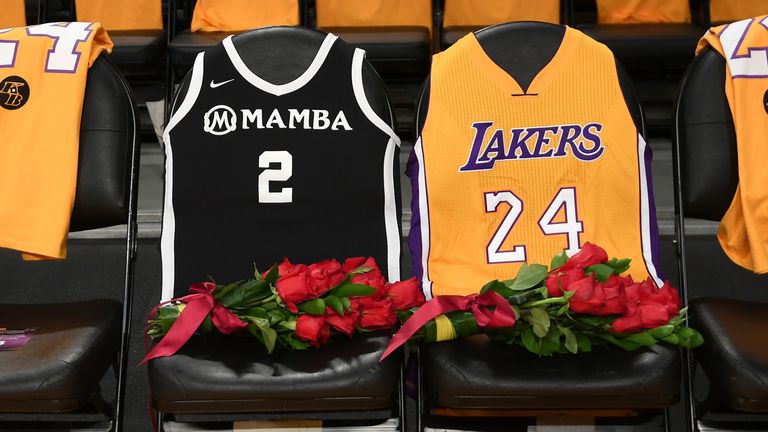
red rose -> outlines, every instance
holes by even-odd
[[[625,313],[627,308],[626,304],[627,302],[626,296],[624,290],[625,279],[615,275],[611,275],[608,279],[602,286],[605,297],[605,302],[601,309],[601,315],[617,315]]]
[[[378,299],[374,299],[370,297],[357,297],[352,301],[358,303],[360,314],[359,326],[366,330],[379,330],[392,328],[397,322],[397,318],[391,302],[388,298]]]
[[[347,277],[342,271],[341,265],[335,260],[325,260],[320,262],[312,264],[308,266],[311,278],[311,287],[315,297],[318,297],[341,283]]]
[[[326,308],[326,322],[334,329],[350,337],[351,338],[358,323],[359,318],[358,305],[353,303],[351,307],[352,311],[345,311],[344,316],[340,316],[330,308]]]
[[[365,261],[366,263],[366,257],[354,257],[352,258],[347,258],[342,265],[342,271],[347,275],[358,268],[362,266]]]
[[[664,325],[668,323],[669,319],[666,306],[658,304],[651,303],[638,305],[629,315],[617,318],[612,324],[612,331],[619,333],[636,332],[645,329],[650,329]]]
[[[326,318],[321,316],[304,315],[300,315],[297,320],[296,327],[296,336],[303,340],[312,343],[315,347],[319,347],[323,344],[327,342],[330,336],[330,327],[326,322]]]
[[[385,294],[385,287],[387,283],[373,258],[369,257],[363,262],[355,267],[350,269],[349,272],[350,272],[360,267],[369,267],[372,269],[367,272],[353,276],[351,279],[351,283],[365,285],[373,287],[377,290],[371,297],[378,299],[383,298]],[[345,261],[345,269],[347,268],[347,264]]]
[[[570,257],[567,261],[561,268],[562,271],[568,270],[574,268],[579,268],[583,269],[592,265],[608,262],[607,254],[604,249],[589,242],[586,242],[580,251],[574,255]]]
[[[290,271],[294,266],[288,259],[284,257],[284,260],[278,266],[278,273],[279,275],[283,275]],[[264,273],[267,274],[268,272]]]
[[[298,312],[296,304],[316,297],[310,283],[310,272],[308,267],[301,264],[294,266],[278,279],[276,283],[276,289],[278,294],[289,310],[294,313]]]
[[[552,297],[560,297],[563,295],[563,291],[568,291],[567,287],[572,283],[578,280],[585,278],[586,276],[583,270],[579,268],[575,268],[565,271],[557,271],[551,274],[547,277],[546,284],[549,296]]]
[[[393,308],[397,311],[401,311],[420,306],[426,302],[420,288],[420,284],[416,278],[412,278],[405,281],[401,281],[390,284],[386,289],[386,297],[392,301]]]
[[[595,303],[601,302],[605,299],[603,291],[596,292],[595,289],[597,282],[591,274],[590,276],[569,284],[567,291],[572,291],[575,293],[570,297],[569,304],[570,310],[577,313],[593,313],[597,308]]]

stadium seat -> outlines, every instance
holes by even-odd
[[[502,0],[486,0],[482,1],[462,0],[443,0],[440,46],[443,50],[449,47],[466,34],[494,24],[517,21],[539,21],[557,24],[570,22],[567,16],[569,9],[570,2],[558,0],[547,0],[538,2],[532,6],[531,2],[523,0],[506,1]]]
[[[401,381],[402,354],[380,364],[379,358],[389,342],[390,333],[374,332],[364,336],[336,341],[318,350],[306,351],[283,351],[267,354],[262,346],[252,339],[216,337],[194,338],[173,356],[153,359],[147,363],[153,404],[158,410],[158,424],[163,425],[166,420],[181,422],[199,422],[267,419],[303,419],[353,421],[369,424],[404,415]],[[240,34],[231,39],[249,68],[262,70],[265,50],[283,67],[265,71],[271,82],[286,82],[305,71],[325,37],[323,33],[308,29],[289,27],[270,27]],[[363,70],[363,87],[373,110],[391,125],[393,118],[385,87],[371,66],[366,63]],[[182,83],[174,104],[176,109],[186,93],[190,80],[189,75]],[[302,252],[283,249],[276,256],[297,256]],[[334,256],[339,247],[328,243],[328,256]],[[395,190],[399,191],[399,178],[395,177]]]
[[[709,6],[708,11],[708,21],[712,25],[718,25],[741,20],[757,16],[768,14],[768,0],[708,0]]]
[[[128,227],[115,231],[125,236],[124,256],[114,268],[101,269],[125,284],[120,288],[122,303],[111,299],[117,288],[101,281],[87,287],[73,285],[89,279],[81,273],[87,266],[73,250],[69,258],[61,262],[22,263],[16,255],[13,260],[2,260],[4,280],[0,284],[0,315],[3,327],[11,329],[37,328],[28,344],[18,350],[0,352],[0,429],[10,426],[14,430],[20,430],[22,422],[109,422],[112,427],[120,428],[123,415],[133,281],[137,225],[136,216],[138,173],[138,126],[134,101],[126,82],[108,59],[101,57],[89,70],[80,133],[79,160],[75,202],[71,220],[70,232],[122,225]],[[8,302],[8,298],[31,300],[23,292],[40,292],[30,281],[48,286],[59,293],[67,291],[88,291],[91,300],[50,304],[47,299],[37,299],[32,303]],[[114,400],[107,405],[99,394],[99,384],[111,364],[118,379]],[[96,254],[103,254],[101,241],[83,241],[77,246]],[[66,295],[53,295],[58,298],[72,298]]]
[[[469,418],[469,424],[480,419],[470,417],[528,417],[565,415],[595,417],[620,417],[639,413],[665,411],[678,400],[681,374],[679,349],[661,344],[631,352],[614,349],[597,350],[590,353],[537,358],[521,347],[504,345],[491,341],[483,334],[466,339],[420,346],[420,393],[422,425],[449,429],[461,417]],[[528,56],[509,55],[518,61],[516,73],[525,82],[527,69],[520,65],[546,64],[558,47],[563,33],[560,27],[539,23],[524,22],[492,26],[476,32],[477,39],[484,47],[495,46],[501,51],[511,50],[513,40],[525,40],[527,44],[519,46]],[[629,77],[617,61],[620,85],[637,128],[645,134],[641,109]],[[430,87],[427,81],[419,101],[416,129],[421,130],[425,121]],[[507,65],[498,63],[504,69],[512,69],[511,61]],[[532,79],[537,69],[526,78]]]
[[[691,300],[690,314],[692,325],[701,332],[706,343],[695,351],[695,362],[702,367],[710,383],[707,399],[700,405],[691,407],[700,422],[714,422],[711,426],[741,429],[764,428],[768,405],[768,349],[763,332],[768,326],[767,303],[727,297],[733,288],[763,290],[765,278],[735,287],[708,287],[690,283],[691,274],[710,264],[692,260],[683,222],[692,218],[719,221],[730,206],[739,181],[735,131],[732,116],[725,92],[725,60],[716,50],[707,47],[693,61],[684,78],[678,95],[676,111],[676,143],[675,147],[677,230],[682,279],[680,287],[686,289]],[[737,274],[743,275],[750,272],[734,266],[719,270],[730,275],[735,279]],[[707,289],[711,293],[718,292],[717,296],[699,296],[694,293]]]

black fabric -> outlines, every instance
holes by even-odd
[[[191,69],[197,54],[210,48],[221,42],[225,38],[233,34],[229,32],[193,32],[186,30],[174,36],[170,43],[168,48],[169,56],[174,72],[179,76],[183,76]]]
[[[519,347],[493,342],[484,335],[477,335],[467,339],[427,345],[422,348],[425,379],[429,384],[429,402],[433,408],[494,409],[640,409],[663,408],[673,405],[678,398],[681,375],[679,350],[662,344],[632,352],[594,347],[594,352],[541,358]]]
[[[442,31],[440,37],[441,45],[441,49],[445,50],[454,44],[460,39],[467,34],[481,29],[481,26],[455,26],[451,27],[445,27]]]
[[[365,50],[367,59],[385,80],[414,80],[419,81],[427,75],[431,59],[430,40],[429,30],[424,27],[328,27],[320,29],[335,34],[350,44]]]
[[[120,68],[123,73],[132,76],[161,76],[163,70],[165,50],[166,36],[164,30],[110,30],[109,35],[115,45],[109,58]]]
[[[725,92],[725,59],[716,51],[708,47],[693,62],[683,82],[678,99],[676,126],[681,162],[681,177],[683,188],[683,201],[686,217],[691,217],[719,221],[726,212],[732,200],[738,184],[738,166],[736,144],[736,137],[732,116]]]
[[[695,356],[702,366],[714,387],[711,391],[731,408],[748,412],[768,412],[768,345],[763,333],[768,326],[767,304],[758,302],[717,298],[698,298],[691,302],[691,325],[702,333],[705,343],[695,351]]]
[[[135,115],[134,104],[125,83],[113,65],[105,57],[100,57],[89,70],[80,129],[80,142],[76,196],[70,226],[70,231],[75,231],[124,224],[127,216],[127,197],[130,178],[130,160],[129,153],[138,129],[138,119]]]
[[[378,332],[349,339],[340,337],[318,350],[302,351],[277,350],[274,354],[267,354],[262,345],[249,338],[198,337],[193,339],[174,356],[152,360],[148,365],[153,400],[159,409],[169,413],[305,412],[322,411],[357,411],[391,408],[395,400],[402,349],[380,364],[379,359],[390,339],[391,334]]]
[[[75,303],[30,305],[26,304],[0,304],[0,315],[3,327],[13,329],[38,328],[28,344],[18,350],[0,351],[0,412],[63,412],[78,409],[93,395],[100,380],[115,357],[120,341],[120,326],[121,304],[111,300],[94,300]]]
[[[217,46],[206,53],[202,87],[193,107],[177,124],[174,116],[170,145],[173,150],[173,208],[175,219],[173,264],[176,296],[185,293],[190,284],[206,279],[209,274],[221,282],[247,278],[253,265],[265,269],[287,257],[296,262],[313,262],[329,258],[343,259],[354,256],[373,256],[386,275],[389,242],[385,228],[385,191],[390,187],[398,188],[395,180],[388,186],[384,183],[383,162],[392,156],[385,153],[391,137],[372,123],[362,111],[353,92],[351,73],[354,49],[337,38],[315,76],[299,89],[283,95],[274,95],[252,85],[233,66],[223,46]],[[285,27],[260,30],[239,35],[232,40],[242,56],[249,58],[255,73],[277,84],[276,72],[283,74],[283,82],[296,79],[313,60],[326,35],[315,31]],[[266,182],[267,169],[259,169],[261,158],[278,155],[289,160],[273,160],[268,169],[274,174],[291,162],[290,178]],[[227,132],[214,120],[225,113],[224,104],[238,119],[230,125],[237,130]],[[299,121],[292,130],[289,125],[289,110],[307,110],[309,130]],[[277,37],[286,37],[296,45],[292,48],[288,42],[278,56],[264,56],[268,52],[274,52],[275,46],[267,41]],[[265,185],[272,194],[290,189],[292,197],[274,202],[267,201]],[[325,128],[312,129],[318,118],[317,110],[326,110],[329,117]],[[247,121],[243,110],[262,110],[262,119]],[[282,117],[283,126],[268,121],[275,111]],[[344,124],[334,125],[339,118],[344,118]]]

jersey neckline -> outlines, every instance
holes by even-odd
[[[267,81],[257,75],[247,67],[238,52],[232,41],[232,35],[223,40],[223,45],[233,65],[241,76],[254,86],[266,92],[277,96],[281,96],[295,91],[301,88],[309,82],[317,73],[324,62],[330,50],[338,36],[328,33],[317,52],[315,57],[307,69],[298,77],[292,81],[284,84],[274,84]]]
[[[580,33],[565,25],[566,29],[559,47],[554,55],[549,61],[534,77],[526,92],[512,76],[489,57],[476,37],[474,33],[469,33],[466,42],[468,49],[473,59],[502,90],[513,95],[526,95],[535,96],[541,93],[557,76],[573,55],[580,40]]]

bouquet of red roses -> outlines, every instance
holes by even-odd
[[[372,331],[392,328],[398,323],[397,313],[414,309],[425,302],[416,279],[390,283],[385,280],[373,258],[349,258],[341,264],[335,260],[327,260],[308,265],[294,264],[286,259],[262,274],[256,269],[253,279],[225,285],[208,282],[194,284],[190,289],[190,294],[161,304],[151,312],[147,322],[146,336],[158,342],[141,363],[157,357],[172,355],[196,332],[229,334],[240,333],[251,336],[263,344],[270,354],[277,346],[290,349],[306,349],[311,346],[319,347],[328,341],[332,333],[341,333],[350,337],[357,331]]]
[[[488,282],[478,293],[467,296],[439,296],[425,303],[420,309],[402,314],[407,320],[391,342],[381,359],[412,338],[432,342],[466,337],[482,332],[495,340],[510,344],[517,344],[538,355],[547,356],[557,353],[573,353],[590,351],[595,344],[608,344],[631,350],[661,342],[692,348],[704,343],[701,334],[685,325],[686,310],[682,305],[677,290],[666,281],[659,289],[650,278],[640,283],[622,274],[629,269],[630,259],[609,259],[604,249],[587,242],[581,251],[569,258],[564,252],[554,257],[549,268],[540,264],[523,265],[514,280]]]

